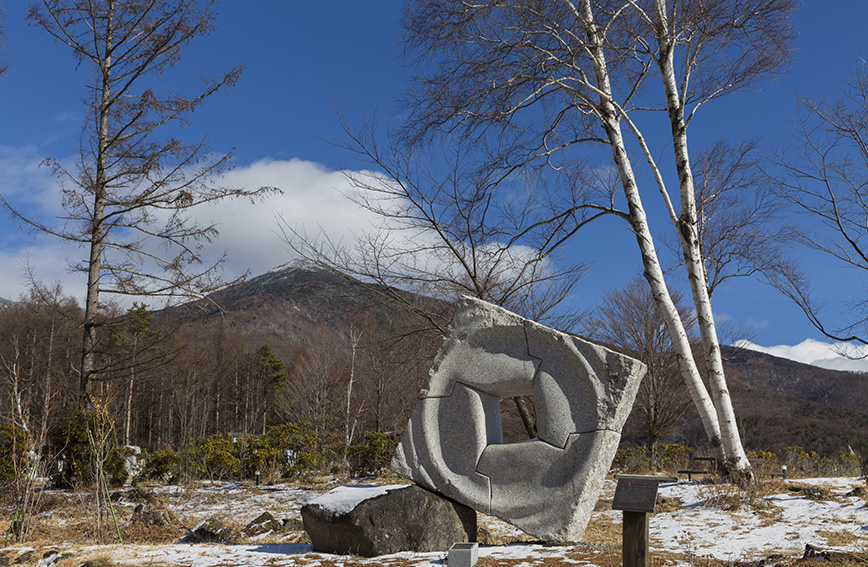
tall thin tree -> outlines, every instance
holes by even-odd
[[[85,100],[88,118],[82,133],[78,161],[71,167],[51,158],[47,162],[61,182],[65,215],[61,224],[44,222],[19,214],[9,202],[3,201],[18,217],[36,229],[82,246],[86,251],[84,259],[75,266],[87,274],[84,327],[81,353],[80,390],[83,397],[99,372],[97,342],[102,294],[169,297],[200,296],[219,282],[219,262],[207,263],[202,253],[203,246],[217,234],[215,226],[198,224],[189,212],[198,205],[232,197],[258,197],[272,189],[266,187],[253,190],[220,186],[214,179],[229,166],[229,155],[211,155],[204,139],[186,144],[176,137],[177,126],[185,123],[206,98],[235,84],[242,70],[239,66],[214,79],[207,79],[198,95],[188,98],[163,88],[164,73],[180,62],[182,49],[194,39],[214,30],[214,0],[44,0],[29,10],[29,21],[72,50],[82,67],[91,70]]]

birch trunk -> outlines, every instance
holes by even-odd
[[[725,377],[719,343],[714,320],[699,236],[694,181],[690,164],[683,102],[679,94],[673,62],[675,49],[669,37],[665,0],[656,0],[658,24],[657,35],[660,52],[658,62],[665,91],[681,195],[681,214],[676,223],[691,287],[712,396],[720,427],[721,439],[726,457],[724,465],[728,472],[749,470],[750,465],[742,445],[732,404]]]
[[[40,448],[44,444],[47,438],[51,397],[51,377],[53,357],[53,346],[55,331],[55,318],[52,317],[49,336],[46,371],[43,386],[43,403],[40,430],[39,444]]]
[[[608,136],[629,209],[629,222],[635,234],[642,258],[645,278],[649,284],[654,300],[665,320],[672,342],[681,373],[696,408],[710,444],[720,462],[726,462],[726,454],[721,441],[721,431],[715,406],[704,385],[694,359],[686,331],[665,282],[663,271],[658,258],[624,140],[617,112],[611,101],[612,93],[608,70],[600,39],[600,33],[594,21],[590,0],[583,0],[581,17],[589,36],[589,45],[600,95],[599,113]]]
[[[129,379],[125,412],[124,445],[125,446],[130,446],[130,439],[131,419],[133,395],[134,384],[135,362],[138,336],[138,332],[134,335],[133,348],[133,353]]]

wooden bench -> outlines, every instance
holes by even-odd
[[[780,477],[786,480],[787,478],[787,470],[786,466],[781,467],[781,471],[764,471],[766,459],[760,458],[748,458],[751,465],[754,470],[755,474],[773,477]]]
[[[716,464],[718,460],[714,457],[699,457],[691,455],[689,460],[693,461],[706,462],[704,470],[699,468],[693,469],[678,470],[678,474],[686,474],[690,483],[692,480],[692,475],[697,474],[713,474],[717,469]]]
[[[697,474],[710,474],[708,470],[690,469],[692,470],[679,470],[677,474],[686,474],[688,477],[688,481],[692,483],[692,475]]]
[[[777,471],[773,472],[759,471],[758,474],[773,477],[779,477],[783,479],[783,480],[787,480],[787,475],[786,470],[782,470],[784,471],[777,472]]]

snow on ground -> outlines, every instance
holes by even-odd
[[[806,544],[864,553],[868,548],[868,508],[863,498],[845,495],[858,486],[865,486],[865,478],[801,479],[775,484],[775,488],[746,497],[731,486],[681,482],[660,485],[659,511],[650,518],[652,552],[664,555],[666,564],[694,564],[697,557],[728,561],[760,559],[777,552],[791,558],[801,557]],[[272,533],[241,545],[196,544],[84,546],[58,542],[50,548],[75,555],[76,560],[100,556],[109,558],[116,565],[215,567],[242,565],[253,567],[303,566],[308,567],[345,567],[360,565],[381,565],[419,567],[446,565],[446,553],[405,553],[369,559],[315,553],[308,543],[291,543]],[[333,482],[315,489],[286,484],[258,487],[236,484],[215,484],[189,489],[165,487],[155,489],[183,524],[190,527],[209,517],[231,519],[241,527],[267,509],[276,517],[298,521],[301,506],[337,485]],[[610,565],[619,551],[621,513],[610,509],[616,481],[606,481],[601,501],[591,520],[592,526],[602,526],[618,536],[604,545],[558,547],[526,542],[479,547],[479,556],[491,564],[527,567],[558,564]],[[481,514],[479,524],[501,539],[514,541],[521,532],[501,521]],[[828,491],[811,499],[804,493],[787,488],[793,486],[813,487]],[[121,518],[129,518],[134,504],[121,501],[118,506]],[[40,567],[52,565],[57,556],[35,560]],[[610,558],[595,562],[594,556],[608,552]],[[28,548],[12,548],[13,558]],[[43,558],[46,549],[38,549],[33,555]],[[383,491],[384,487],[357,489]]]
[[[801,493],[786,490],[757,499],[754,507],[746,505],[725,513],[719,508],[705,504],[709,499],[727,489],[723,487],[683,483],[662,485],[659,492],[661,496],[680,499],[682,506],[674,513],[655,514],[651,521],[651,547],[732,561],[766,556],[773,553],[793,554],[802,552],[807,544],[826,546],[832,537],[837,547],[852,551],[864,551],[868,546],[868,511],[865,500],[856,496],[848,497],[843,496],[859,485],[864,485],[864,479],[815,479],[793,481],[791,485],[803,485],[827,488],[835,496],[834,500],[810,500]]]

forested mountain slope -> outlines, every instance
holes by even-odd
[[[868,455],[868,377],[861,374],[824,369],[748,350],[724,347],[727,373],[745,443],[751,449],[777,449],[798,445],[827,454],[834,454],[849,447]],[[382,296],[366,286],[303,262],[294,262],[253,278],[234,288],[223,290],[213,297],[214,302],[174,313],[188,327],[230,322],[252,349],[267,342],[289,364],[301,350],[304,342],[320,332],[347,338],[350,324],[364,320],[368,333],[375,332],[383,336],[391,332],[404,332],[421,323],[415,317],[382,301]],[[671,440],[701,443],[704,438],[694,423],[689,419],[670,436]],[[429,357],[439,344],[439,338],[431,333],[426,340],[415,342],[415,347]],[[402,382],[418,386],[425,375],[424,364],[414,370],[418,375],[400,377]],[[624,437],[639,442],[641,433],[636,426],[640,420],[638,415],[631,420],[635,426]],[[518,420],[504,420],[518,428]],[[220,304],[225,311],[218,310],[213,303]]]
[[[756,448],[779,449],[795,445],[826,454],[835,454],[850,448],[864,455],[868,454],[868,378],[866,374],[825,369],[749,350],[726,348],[728,375],[746,445]]]
[[[376,290],[352,279],[340,276],[304,261],[294,261],[215,293],[205,301],[173,308],[166,313],[189,329],[195,329],[197,325],[209,328],[220,323],[229,325],[237,329],[251,348],[267,343],[288,362],[304,341],[322,332],[344,336],[348,334],[351,325],[377,328],[377,332],[399,332],[419,326],[423,323],[404,311],[390,306]],[[434,302],[429,299],[416,296],[413,300],[421,302]]]

